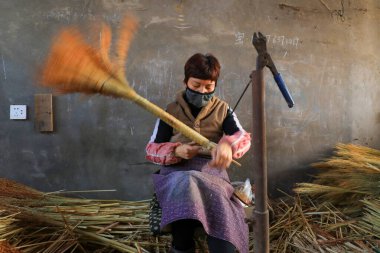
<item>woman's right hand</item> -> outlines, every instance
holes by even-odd
[[[194,142],[191,142],[187,144],[182,144],[177,147],[176,148],[174,152],[175,152],[175,156],[180,157],[184,159],[190,159],[197,155],[199,150],[201,149],[201,146]]]

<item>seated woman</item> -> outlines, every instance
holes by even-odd
[[[203,227],[208,236],[208,246],[211,253],[226,253],[238,251],[242,253],[248,253],[248,229],[243,208],[239,202],[233,195],[234,189],[231,184],[226,170],[229,166],[232,160],[242,157],[250,147],[250,134],[245,131],[240,124],[235,114],[226,103],[214,95],[220,71],[220,65],[218,61],[213,55],[197,53],[188,59],[184,67],[185,75],[184,82],[185,90],[177,94],[175,101],[169,104],[166,111],[218,145],[210,153],[204,152],[201,147],[190,140],[161,120],[157,120],[152,136],[146,148],[146,157],[149,161],[161,165],[159,172],[153,175],[154,188],[159,204],[162,209],[161,231],[170,225],[173,238],[171,252],[195,252],[193,237],[195,228]]]

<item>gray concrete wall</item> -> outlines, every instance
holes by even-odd
[[[0,8],[0,176],[14,179],[43,191],[105,189],[116,189],[118,192],[94,194],[90,197],[108,198],[139,199],[151,197],[152,189],[150,174],[158,168],[144,160],[144,151],[156,118],[128,101],[98,96],[85,96],[74,94],[54,97],[55,132],[43,135],[34,129],[34,94],[52,92],[39,86],[36,75],[47,53],[53,36],[62,28],[69,25],[79,26],[90,37],[91,23],[103,18],[116,30],[124,13],[129,10],[140,19],[140,28],[131,47],[126,69],[127,77],[138,93],[164,108],[182,86],[184,61],[195,52],[210,52],[216,55],[222,63],[222,71],[217,92],[219,96],[234,106],[249,79],[249,74],[255,67],[256,52],[251,43],[252,32],[261,31],[269,36],[268,47],[296,102],[294,109],[288,109],[268,70],[266,71],[268,164],[270,189],[273,194],[277,188],[284,189],[291,187],[293,183],[308,178],[309,164],[329,155],[337,142],[352,142],[380,149],[380,71],[379,40],[380,2],[376,0],[317,0],[313,1],[283,0],[171,1],[131,0],[63,0],[1,0]],[[252,178],[252,165],[255,154],[248,154],[241,160],[242,168],[232,167],[230,171],[232,180],[242,181],[247,177]],[[236,111],[244,127],[251,132],[252,120],[250,92],[248,92]],[[27,121],[9,120],[9,108],[10,104],[26,104],[29,111]]]

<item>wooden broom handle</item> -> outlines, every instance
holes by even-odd
[[[211,151],[217,144],[209,140],[193,129],[189,127],[185,124],[153,103],[137,94],[138,97],[134,102],[147,110],[155,115],[178,131],[185,136],[194,141],[206,149]],[[234,160],[231,162],[237,165],[241,167],[241,164]]]
[[[128,82],[124,79],[122,83],[116,78],[109,78],[106,82],[102,87],[102,93],[111,94],[114,96],[126,98],[134,102],[159,118],[175,129],[188,138],[192,140],[208,150],[212,150],[217,144],[209,140],[193,129],[189,127],[185,124],[164,110],[138,94],[129,86]],[[231,162],[241,167],[241,164],[234,160]]]
[[[118,97],[122,97],[131,100],[146,110],[152,113],[182,134],[191,140],[192,140],[208,150],[212,150],[217,144],[209,140],[205,137],[176,118],[172,115],[168,113],[160,107],[154,104],[145,98],[136,93],[130,86],[125,78],[121,78],[109,76],[107,80],[104,80],[103,84],[98,92],[101,93]],[[234,160],[231,162],[241,167],[241,164]]]

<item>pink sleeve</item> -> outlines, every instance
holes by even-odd
[[[250,149],[251,143],[251,138],[250,133],[241,130],[234,133],[236,134],[230,135],[225,135],[220,139],[219,143],[224,142],[226,142],[231,145],[232,150],[233,154],[233,158],[236,159],[240,158]]]
[[[146,159],[156,164],[163,165],[168,165],[177,163],[181,161],[181,157],[176,157],[174,153],[176,147],[182,144],[180,143],[173,143],[169,142],[159,143],[149,142],[146,147]]]

